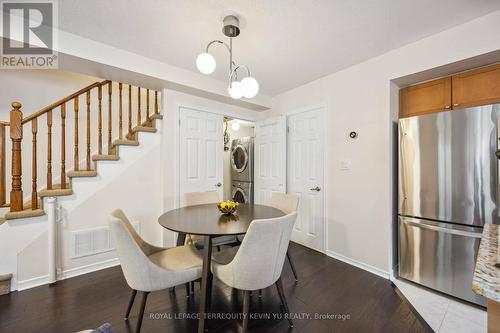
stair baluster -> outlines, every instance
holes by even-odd
[[[12,105],[13,109],[10,113],[10,135],[12,142],[12,186],[10,194],[10,212],[23,211],[23,202],[22,179],[22,150],[21,145],[23,136],[22,125],[22,121],[23,115],[21,111],[21,103],[17,102],[13,102]]]
[[[158,93],[159,92],[155,91],[155,114],[159,115],[157,114],[159,114],[158,101]]]
[[[123,138],[123,129],[122,109],[122,83],[120,83],[118,84],[119,90],[119,140],[122,140]]]
[[[132,129],[132,87],[133,86],[129,85],[128,96],[128,134],[127,136],[129,140],[132,140],[132,134],[133,136]]]
[[[35,211],[38,207],[38,203],[37,182],[37,130],[38,132],[37,125],[37,118],[32,119],[32,190],[31,209]]]
[[[48,132],[47,143],[48,147],[47,152],[47,190],[51,190],[52,188],[52,110],[47,111],[47,122]]]
[[[140,87],[137,87],[138,97],[138,101],[137,118],[137,126],[141,126],[141,91]]]
[[[147,95],[146,96],[146,123],[149,127],[150,121],[150,91],[148,88],[146,91]]]
[[[86,94],[86,142],[87,146],[86,155],[86,170],[89,171],[91,170],[91,164],[90,160],[91,152],[91,144],[90,127],[91,122],[90,113],[91,91],[89,89]]]
[[[74,118],[75,116],[74,123],[74,165],[73,167],[75,172],[79,170],[79,116],[78,118],[79,112],[79,98],[75,96],[74,101]]]
[[[98,154],[101,155],[102,153],[102,87],[103,86],[99,85],[98,90]]]
[[[112,82],[109,82],[108,87],[108,135],[107,142],[108,150],[108,154],[112,154],[112,104]]]
[[[66,136],[65,131],[66,108],[66,104],[64,102],[61,106],[61,189],[66,189],[66,165],[65,167],[66,161],[65,152],[66,148],[65,137]]]

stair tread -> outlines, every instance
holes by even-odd
[[[24,218],[35,217],[42,216],[45,214],[44,210],[40,208],[35,210],[32,210],[30,206],[29,208],[16,212],[9,212],[5,214],[5,220],[19,219]]]
[[[154,114],[150,116],[150,119],[161,119],[159,120],[163,119],[163,116],[161,114]]]
[[[97,155],[93,155],[92,158],[93,161],[115,161],[119,160],[119,156],[117,155],[99,154]]]
[[[76,171],[69,171],[67,174],[68,177],[96,177],[97,175],[97,171],[95,170],[80,170]]]
[[[138,140],[134,140],[122,139],[123,140],[118,139],[113,142],[113,146],[121,145],[132,146],[137,146],[139,145],[139,141]]]
[[[61,184],[53,184],[52,189],[45,189],[38,192],[38,196],[42,197],[51,196],[62,196],[69,195],[73,194],[73,190],[69,187],[69,184],[66,184],[66,188],[64,189],[61,188]]]
[[[157,129],[153,127],[145,126],[137,126],[132,129],[133,132],[149,132],[153,133],[157,132]]]

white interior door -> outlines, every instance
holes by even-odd
[[[219,198],[222,198],[223,184],[223,116],[211,113],[185,108],[180,108],[180,199],[180,205],[184,207],[184,193],[189,192],[215,191],[219,193]]]
[[[261,121],[256,123],[255,131],[254,152],[254,178],[255,186],[254,199],[255,203],[264,204],[269,201],[272,192],[286,192],[286,120],[284,116],[280,116]]]
[[[324,252],[324,227],[325,223],[324,210],[324,177],[323,173],[324,163],[324,113],[322,108],[295,114],[288,117],[288,172],[287,185],[289,193],[297,193],[300,197],[300,201],[297,220],[292,233],[292,240],[308,247]]]

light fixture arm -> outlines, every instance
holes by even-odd
[[[229,53],[230,57],[230,62],[229,71],[231,74],[233,70],[233,66],[236,66],[236,64],[232,59],[232,38],[230,38],[230,45],[220,40],[214,40],[208,43],[205,49],[205,53],[209,53],[209,48],[214,44],[220,44],[224,45]]]
[[[246,70],[247,76],[247,77],[251,77],[250,72],[249,67],[243,64],[241,64],[236,66],[235,67],[232,71],[229,77],[229,83],[230,87],[232,86],[233,78],[236,74],[237,76],[237,70],[241,68],[243,68]]]

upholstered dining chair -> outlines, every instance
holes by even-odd
[[[194,246],[188,245],[171,248],[165,248],[157,247],[146,242],[139,236],[122,210],[118,209],[113,212],[109,221],[110,229],[125,278],[132,291],[131,297],[125,315],[127,321],[138,290],[143,294],[138,320],[136,327],[136,332],[140,332],[147,298],[150,292],[166,289],[178,285],[200,279],[202,270],[202,256]]]
[[[187,192],[184,197],[186,206],[189,206],[205,204],[217,204],[219,201],[219,197],[217,192]],[[233,244],[238,242],[236,236],[222,236],[218,237],[214,237],[212,242],[213,246],[220,250],[220,246],[229,244]],[[187,235],[187,242],[191,243],[199,249],[202,249],[204,240],[203,236],[191,235]]]
[[[294,194],[287,193],[273,192],[270,199],[270,206],[271,206],[280,210],[286,214],[289,214],[297,211],[299,203],[299,199],[298,195]],[[296,282],[298,280],[298,276],[296,271],[295,266],[291,257],[288,249],[286,253],[287,258],[293,273]]]
[[[285,312],[289,315],[289,311],[281,280],[281,274],[293,227],[297,214],[293,212],[280,218],[253,220],[240,246],[226,249],[220,252],[215,253],[212,262],[212,272],[220,281],[233,288],[242,290],[244,294],[243,301],[243,332],[247,332],[250,301],[250,292],[266,288],[275,284]],[[290,316],[287,316],[290,327],[294,327]]]

